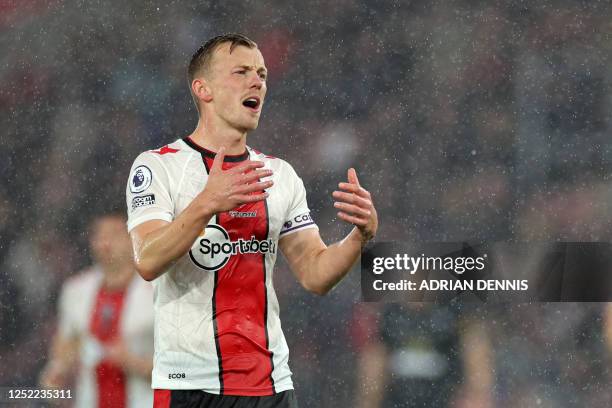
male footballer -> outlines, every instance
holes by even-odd
[[[149,385],[152,366],[154,320],[152,308],[153,302],[153,290],[150,284],[136,275],[132,261],[130,241],[125,228],[125,214],[109,212],[94,217],[89,232],[89,240],[94,264],[66,281],[62,287],[58,311],[58,327],[51,343],[49,360],[41,374],[40,382],[44,387],[65,388],[75,379],[74,408],[139,408],[152,405],[153,394]]]
[[[155,352],[152,382],[156,407],[297,407],[288,362],[288,348],[280,325],[278,304],[272,282],[273,268],[278,252],[282,251],[299,282],[308,290],[323,296],[345,276],[360,255],[361,247],[377,233],[378,219],[369,192],[360,186],[355,170],[349,169],[347,178],[333,194],[340,219],[355,226],[344,239],[330,246],[324,244],[308,209],[304,185],[292,167],[285,161],[259,152],[246,145],[247,133],[257,127],[265,99],[267,72],[263,57],[256,43],[241,34],[228,34],[208,40],[192,57],[188,71],[190,90],[199,114],[197,127],[192,134],[163,147],[140,154],[133,164],[127,185],[128,227],[133,244],[135,264],[142,277],[155,283]]]

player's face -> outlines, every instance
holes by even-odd
[[[113,216],[105,216],[95,221],[91,229],[90,242],[93,257],[96,262],[105,265],[115,265],[127,262],[131,259],[131,243],[126,228],[125,222],[121,217]]]
[[[230,53],[230,44],[226,43],[218,47],[211,62],[211,76],[208,82],[213,96],[211,106],[216,115],[228,125],[242,132],[257,128],[267,89],[266,82],[267,72],[262,54],[257,48],[250,48],[243,46],[238,46]]]

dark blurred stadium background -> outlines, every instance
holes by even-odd
[[[355,166],[376,200],[381,221],[380,240],[610,241],[612,221],[611,53],[612,9],[606,1],[366,1],[340,0],[331,2],[67,1],[0,1],[0,135],[0,385],[35,385],[55,323],[55,307],[61,282],[89,263],[86,226],[93,213],[124,206],[124,190],[130,164],[138,153],[190,134],[197,121],[186,83],[185,68],[191,54],[207,37],[232,30],[245,33],[258,41],[270,72],[268,96],[259,129],[249,136],[249,145],[290,161],[305,181],[312,210],[327,242],[340,237],[349,229],[336,220],[330,194],[349,166]],[[605,304],[565,304],[506,305],[480,312],[492,339],[495,365],[495,397],[497,406],[611,406],[612,327],[606,321]],[[357,271],[323,299],[301,290],[282,261],[274,273],[299,401],[303,407],[351,406],[356,385],[355,368],[363,308],[376,315],[376,306],[358,306],[359,284]]]

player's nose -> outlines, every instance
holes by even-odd
[[[256,73],[253,74],[250,85],[250,88],[261,89],[264,83],[264,82],[260,76]]]
[[[111,247],[114,241],[114,238],[110,236],[103,236],[98,238],[96,241],[97,246],[102,249],[107,250]]]

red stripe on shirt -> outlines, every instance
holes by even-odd
[[[124,301],[124,291],[111,291],[101,288],[98,293],[90,323],[90,330],[92,335],[103,345],[107,345],[117,341],[120,337],[120,325],[122,312]],[[126,405],[126,376],[124,371],[117,365],[108,360],[102,359],[95,368],[95,374],[97,386],[98,408],[124,408]]]
[[[218,271],[214,299],[218,354],[221,360],[220,380],[222,385],[221,393],[227,395],[261,396],[275,394],[271,377],[272,367],[271,353],[267,346],[267,325],[266,318],[267,296],[265,278],[265,257],[260,253],[239,254],[231,257],[226,265]],[[268,220],[267,207],[264,201],[238,206],[234,211],[245,212],[257,212],[256,217],[243,218],[233,217],[227,212],[217,214],[217,223],[227,231],[231,241],[241,239],[250,240],[253,235],[257,240],[266,240],[268,232]],[[225,162],[222,169],[227,169],[241,163]],[[212,167],[212,159],[206,157],[208,168]]]

